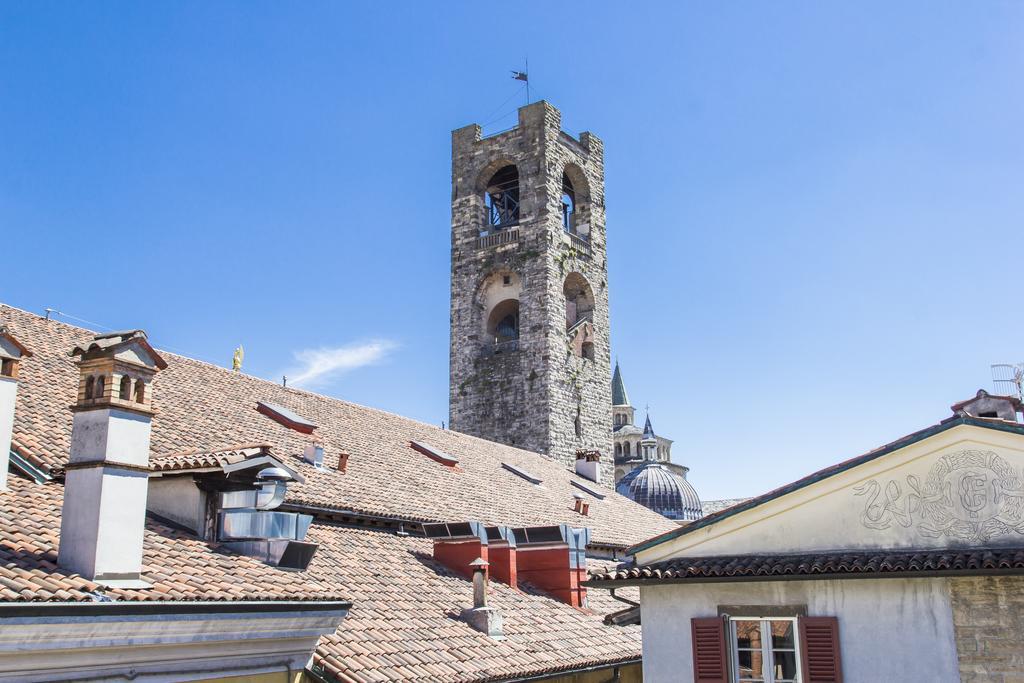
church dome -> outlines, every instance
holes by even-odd
[[[673,472],[666,466],[656,463],[648,463],[627,473],[616,486],[616,490],[621,494],[671,519],[691,521],[698,519],[702,516],[700,499],[691,484],[682,476]]]

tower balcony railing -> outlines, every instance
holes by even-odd
[[[519,230],[518,226],[510,226],[510,227],[499,229],[489,234],[477,237],[475,246],[479,249],[489,248],[518,241],[519,237]]]
[[[485,344],[481,347],[481,354],[484,356],[492,356],[506,354],[515,352],[519,350],[519,339],[510,339],[512,340],[497,341]]]
[[[579,254],[588,257],[592,257],[592,249],[589,241],[572,232],[565,232],[569,238],[570,246]]]

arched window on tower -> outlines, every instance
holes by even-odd
[[[594,296],[590,285],[580,273],[573,272],[568,275],[562,288],[566,303],[566,329],[570,331],[577,323],[593,320]]]
[[[621,457],[622,453],[622,444],[620,443],[616,443],[614,447],[614,453],[616,458],[617,458]]]
[[[561,204],[563,228],[566,232],[572,234],[576,234],[576,194],[571,180],[568,174],[563,171]]]
[[[507,299],[497,304],[493,309],[488,317],[487,330],[489,340],[493,341],[493,353],[498,353],[517,350],[520,330],[519,301],[515,299]]]
[[[86,378],[85,382],[84,393],[84,399],[88,400],[94,398],[94,392],[95,378],[91,375]]]
[[[631,453],[631,445],[628,441],[623,444],[623,453],[624,457],[630,457]]]
[[[484,196],[484,202],[486,214],[484,233],[488,233],[518,224],[520,216],[520,196],[518,168],[514,165],[507,165],[496,172],[488,182]]]

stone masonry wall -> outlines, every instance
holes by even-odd
[[[961,678],[962,683],[1024,683],[1024,576],[993,576],[950,579],[950,593]]]
[[[544,101],[520,108],[517,128],[483,139],[480,127],[473,125],[453,131],[452,246],[450,384],[450,424],[453,429],[552,456],[573,469],[577,449],[598,450],[602,455],[602,484],[613,485],[611,386],[604,195],[603,143],[593,135],[584,132],[578,141],[561,131],[559,112]],[[492,356],[485,352],[487,311],[480,295],[481,285],[493,273],[514,272],[521,280],[519,350]],[[519,170],[520,214],[517,239],[487,246],[477,241],[485,218],[483,195],[488,181],[496,170],[511,163]],[[566,336],[564,282],[573,271],[584,276],[594,294],[594,359],[584,359],[570,353]],[[562,173],[567,167],[577,189],[578,221],[590,224],[590,255],[575,247],[561,225]],[[579,414],[583,435],[577,438],[575,424]]]

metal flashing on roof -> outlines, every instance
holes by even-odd
[[[572,485],[578,488],[600,500],[606,499],[606,494],[581,482],[574,480],[570,480]]]
[[[424,443],[416,441],[411,441],[410,446],[415,450],[429,457],[446,466],[453,467],[459,463],[458,459],[434,447]]]
[[[311,433],[318,425],[301,416],[287,408],[276,404],[264,401],[257,401],[257,411],[273,419],[284,426],[303,433]]]
[[[467,522],[439,523],[423,524],[424,535],[428,538],[437,539],[476,538],[486,543],[489,536],[484,526],[480,522],[472,521]]]
[[[524,479],[535,485],[541,485],[542,480],[524,469],[518,467],[506,462],[502,462],[501,464],[503,468]]]
[[[53,478],[50,474],[35,466],[19,454],[13,448],[9,450],[10,464],[34,481],[37,484],[42,484],[52,480]]]

